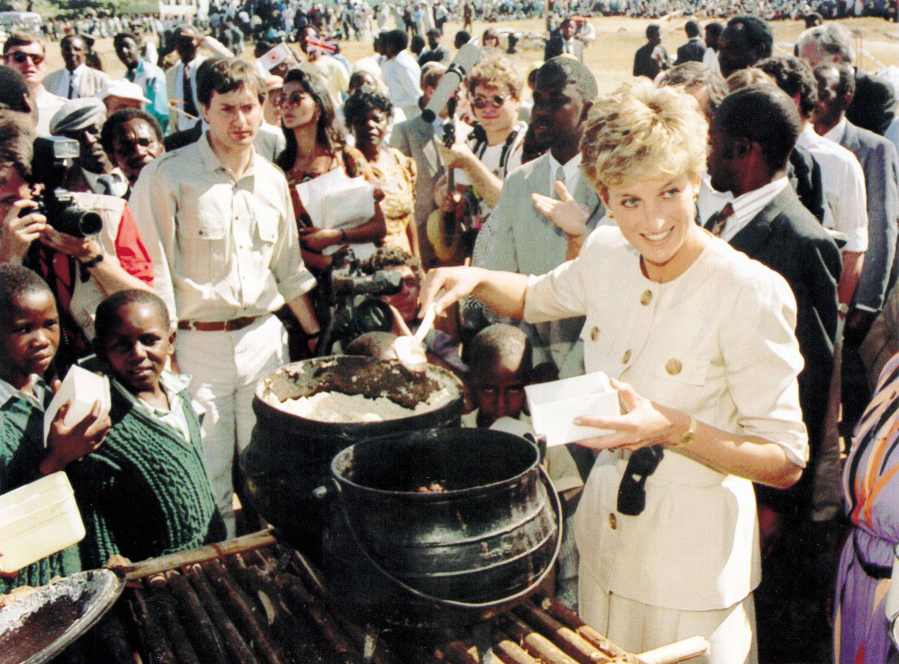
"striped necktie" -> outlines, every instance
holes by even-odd
[[[704,227],[717,237],[721,236],[726,226],[727,221],[734,213],[733,207],[731,203],[727,203],[721,210],[710,216]]]

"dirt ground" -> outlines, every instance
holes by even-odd
[[[600,92],[611,91],[621,82],[630,78],[634,52],[644,43],[644,29],[652,20],[621,17],[604,17],[592,19],[598,38],[586,51],[586,62],[597,75]],[[856,49],[859,53],[858,64],[863,70],[876,71],[888,65],[899,66],[899,25],[874,18],[849,19],[845,22],[856,34]],[[800,21],[781,21],[772,23],[775,34],[775,51],[781,53],[791,52],[793,42],[804,27]],[[662,21],[663,43],[673,58],[677,47],[686,41],[683,30],[686,19],[681,17]],[[116,77],[122,76],[125,70],[116,57],[110,39],[103,39],[96,44],[107,72]],[[538,35],[543,33],[543,20],[533,19],[492,24],[495,28],[527,31]],[[542,59],[542,48],[524,48],[512,57],[524,71]],[[342,42],[342,53],[353,62],[371,53],[371,44],[359,42]],[[58,45],[51,45],[48,54],[50,71],[63,66]],[[462,27],[457,23],[449,23],[445,30],[444,42],[451,47],[453,34]],[[489,24],[475,22],[474,36],[479,36]],[[249,59],[253,55],[249,48],[244,53]]]

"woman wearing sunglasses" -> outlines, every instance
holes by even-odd
[[[656,88],[648,82],[627,85],[595,101],[581,143],[584,171],[618,226],[601,226],[592,233],[578,257],[539,277],[473,268],[443,268],[430,273],[423,288],[422,307],[436,301],[439,310],[470,293],[501,315],[534,323],[586,315],[582,334],[586,371],[608,373],[619,396],[621,415],[603,417],[586,415],[575,422],[602,430],[584,444],[599,451],[575,516],[575,533],[580,556],[578,608],[584,619],[626,649],[636,653],[697,634],[710,640],[711,652],[703,661],[718,664],[756,663],[754,591],[760,580],[759,545],[753,481],[785,489],[800,479],[809,447],[798,401],[797,376],[803,364],[795,335],[796,301],[785,279],[709,234],[695,223],[695,199],[706,164],[707,122],[692,96],[671,88]]]
[[[296,185],[307,182],[340,167],[349,178],[363,176],[373,184],[377,183],[363,155],[356,149],[346,145],[336,122],[334,105],[325,83],[318,73],[301,66],[286,72],[280,100],[283,129],[287,145],[275,162],[285,173],[289,182],[300,235],[302,255],[307,267],[319,272],[329,267],[332,259],[322,251],[335,245],[355,245],[356,250],[374,252],[373,243],[379,242],[386,235],[386,225],[379,205],[375,205],[373,218],[356,226],[340,228],[316,228],[298,193]]]

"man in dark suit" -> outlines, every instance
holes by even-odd
[[[664,47],[661,43],[660,28],[659,24],[651,24],[647,26],[645,33],[648,42],[637,50],[634,58],[633,73],[634,77],[644,76],[654,80],[660,71],[669,69],[669,57]]]
[[[846,112],[846,118],[856,126],[883,135],[894,118],[896,106],[896,92],[890,82],[881,78],[869,75],[855,68],[855,93],[852,102]],[[846,27],[838,23],[828,23],[802,32],[796,45],[798,56],[809,64],[813,68],[822,63],[845,63],[853,66],[854,59],[853,36]]]
[[[690,20],[685,24],[685,31],[688,41],[677,49],[677,56],[675,65],[690,61],[702,62],[705,53],[706,47],[700,36],[700,29],[699,25],[696,21]]]
[[[797,337],[806,366],[799,377],[799,395],[810,443],[810,461],[801,481],[791,491],[760,490],[762,539],[766,550],[762,585],[756,595],[761,660],[768,661],[781,654],[769,651],[781,646],[805,649],[800,659],[822,661],[826,658],[807,656],[821,646],[821,631],[827,628],[822,588],[830,588],[828,582],[811,578],[817,542],[809,514],[818,485],[815,462],[824,455],[824,422],[833,363],[833,350],[837,329],[837,285],[841,270],[841,256],[836,244],[796,196],[786,179],[787,162],[800,130],[800,117],[791,99],[772,85],[741,89],[724,99],[715,117],[710,134],[709,171],[714,189],[731,192],[735,200],[706,225],[740,250],[781,274],[789,282],[797,301]],[[785,597],[819,605],[813,623],[794,624]],[[781,525],[770,530],[769,524]]]
[[[567,17],[561,23],[558,30],[554,32],[546,44],[544,52],[544,61],[560,55],[567,54],[572,56],[580,62],[583,62],[583,57],[584,43],[575,37],[576,27],[574,20]]]
[[[857,127],[845,117],[855,94],[856,72],[847,64],[823,63],[814,68],[819,98],[814,117],[814,127],[817,133],[840,144],[856,156],[864,171],[867,199],[869,244],[855,296],[846,318],[842,372],[843,400],[842,429],[849,436],[871,396],[859,350],[861,344],[883,304],[889,286],[895,278],[894,269],[899,211],[899,159],[892,142],[870,131]]]

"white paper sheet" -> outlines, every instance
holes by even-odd
[[[297,193],[315,228],[327,228],[331,229],[356,226],[370,219],[374,214],[374,187],[362,177],[349,178],[342,168],[336,168],[311,180],[296,185]]]

